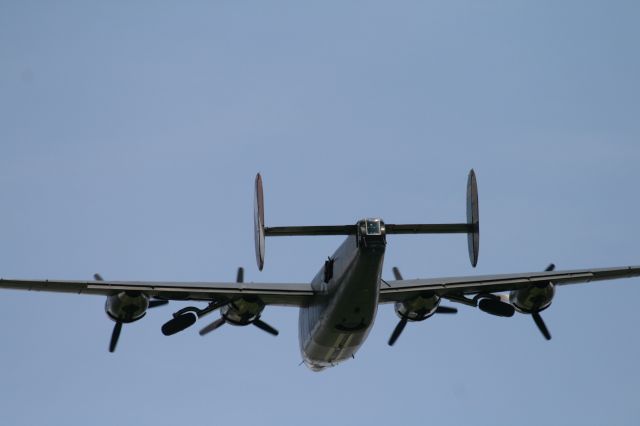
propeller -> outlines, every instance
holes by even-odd
[[[546,325],[539,312],[540,311],[533,311],[531,315],[536,325],[546,340],[551,340],[551,336],[549,331]],[[550,272],[555,270],[555,264],[551,263],[547,267],[544,272]]]
[[[545,338],[547,340],[551,340],[551,336],[542,318],[538,312],[534,312],[530,315],[532,315],[534,321],[538,328]]]
[[[109,352],[113,353],[115,350],[121,333],[123,322],[119,320],[116,320],[112,333],[109,345]],[[162,300],[153,298],[155,299],[150,300],[148,306],[149,309],[168,304],[168,300]],[[95,281],[104,281],[103,277],[98,273],[94,273],[93,277]]]
[[[408,321],[407,319],[403,317],[400,320],[394,329],[389,339],[388,344],[389,346],[393,346],[396,341],[397,340],[404,329]]]
[[[401,334],[408,323],[408,319],[402,316],[400,320],[394,329],[388,341],[388,346],[393,346]],[[438,306],[434,313],[441,314],[454,314],[458,312],[457,308],[453,307],[443,306]],[[403,280],[403,277],[398,267],[393,267],[392,270],[394,276],[396,280]]]
[[[399,268],[394,266],[392,269],[393,274],[396,280],[403,280],[403,277],[399,269]]]
[[[276,337],[279,333],[279,331],[270,325],[263,321],[258,318],[252,322],[253,325],[266,332]]]
[[[120,321],[116,321],[116,323],[113,329],[110,341],[109,348],[109,352],[113,353],[115,350],[121,331],[123,323]]]
[[[227,323],[227,321],[223,315],[208,325],[202,328],[199,332],[200,335],[203,336],[217,329],[223,325]],[[279,335],[279,331],[272,326],[261,320],[259,316],[250,323],[264,331],[275,336]],[[237,271],[236,283],[240,284],[244,282],[244,267],[239,267]]]
[[[225,317],[221,317],[219,318],[203,328],[198,332],[202,337],[210,332],[215,330],[226,323]]]

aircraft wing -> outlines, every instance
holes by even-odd
[[[313,293],[310,283],[266,283],[206,282],[147,282],[125,281],[75,281],[53,280],[22,280],[0,279],[0,288],[22,290],[84,294],[103,295],[107,296],[123,291],[138,291],[143,292],[149,296],[167,300],[194,300],[203,301],[224,300],[244,295],[253,295],[259,297],[266,305],[297,306],[306,306]]]
[[[621,267],[560,271],[476,276],[386,281],[381,285],[380,303],[388,303],[402,301],[424,292],[434,292],[442,297],[453,296],[458,296],[481,293],[490,293],[514,290],[528,287],[535,284],[551,282],[557,285],[573,284],[640,276],[640,266]]]

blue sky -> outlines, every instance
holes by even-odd
[[[637,2],[317,2],[309,5],[298,2],[0,2],[0,269],[2,277],[88,279],[97,271],[110,280],[233,280],[237,266],[246,266],[246,280],[308,282],[341,237],[268,239],[265,270],[258,273],[253,254],[252,185],[257,170],[264,176],[267,225],[345,224],[374,215],[392,223],[461,221],[464,217],[466,173],[473,166],[478,176],[481,225],[480,261],[476,270],[469,266],[464,236],[397,236],[389,238],[384,277],[397,264],[408,278],[542,270],[551,261],[562,269],[640,264],[637,161],[640,157],[639,8]],[[141,321],[124,327],[116,355],[106,352],[113,323],[105,316],[101,297],[3,291],[0,295],[3,378],[0,384],[0,405],[5,423],[13,425],[147,423],[166,425],[184,422],[287,424],[390,424],[397,421],[436,424],[637,424],[640,413],[638,313],[639,279],[559,288],[553,304],[543,315],[554,339],[546,343],[528,315],[502,320],[462,306],[457,316],[436,317],[408,327],[392,350],[385,344],[397,320],[391,306],[382,306],[370,337],[354,360],[318,375],[299,366],[296,309],[268,308],[263,318],[282,331],[276,339],[254,328],[224,327],[203,339],[193,329],[167,339],[159,328],[182,303],[154,310]]]

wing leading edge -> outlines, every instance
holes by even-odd
[[[541,283],[552,282],[557,285],[574,284],[640,276],[640,266],[574,270],[550,272],[549,271],[541,272],[459,277],[387,281],[388,286],[381,286],[380,303],[387,303],[403,301],[419,294],[427,292],[434,292],[441,297],[482,293],[489,293],[515,290]]]
[[[33,280],[0,279],[0,288],[20,290],[101,295],[107,296],[123,291],[139,291],[156,298],[170,300],[208,301],[233,298],[244,295],[258,296],[266,305],[295,306],[307,306],[314,293],[309,283],[252,283],[218,282],[168,282]],[[539,283],[552,282],[557,285],[575,284],[640,276],[640,265],[623,267],[509,274],[386,281],[387,286],[381,286],[379,303],[390,303],[405,300],[422,293],[433,292],[443,297],[449,296],[499,292],[520,289]]]
[[[266,305],[295,306],[306,306],[313,295],[312,285],[305,283],[239,283],[221,282],[217,283],[209,282],[147,282],[125,281],[77,281],[55,280],[22,280],[0,279],[0,288],[20,290],[101,295],[107,296],[123,291],[142,292],[151,297],[168,300],[183,300],[206,301],[235,298],[244,295],[258,296]]]

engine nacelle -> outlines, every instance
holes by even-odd
[[[233,325],[245,326],[250,324],[257,320],[264,309],[266,305],[259,298],[248,296],[233,301],[227,305],[223,306],[220,310],[222,317],[229,323]]]
[[[430,295],[420,295],[408,300],[401,302],[397,302],[395,305],[396,314],[401,318],[411,321],[421,321],[433,315],[438,307],[440,302],[440,297],[434,294]]]
[[[532,286],[518,290],[511,291],[509,297],[510,303],[520,312],[529,314],[534,312],[538,312],[543,310],[550,306],[555,293],[555,287],[553,283],[549,282],[548,283],[532,285]]]
[[[144,316],[149,305],[149,298],[146,294],[139,292],[129,292],[125,291],[107,297],[105,308],[107,315],[114,321],[125,323],[130,323],[140,319]]]

